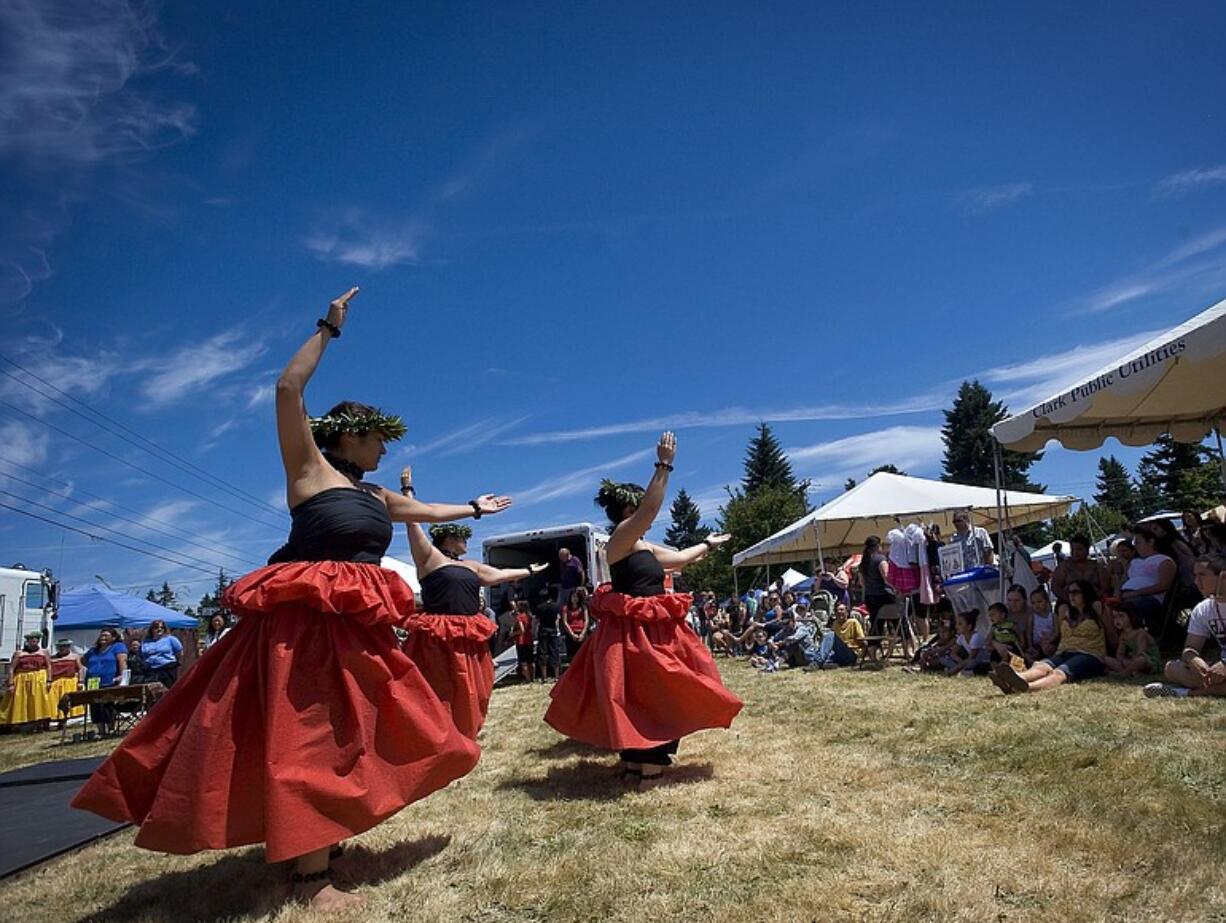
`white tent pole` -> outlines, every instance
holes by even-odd
[[[1226,493],[1226,453],[1223,452],[1223,445],[1221,429],[1221,420],[1215,421],[1214,428],[1219,458],[1221,478],[1223,487],[1223,492]]]
[[[732,571],[734,582],[734,596],[738,601],[740,597],[739,595],[738,574],[738,569],[734,564]]]
[[[1005,553],[1005,544],[1003,532],[1002,493],[1002,459],[1000,442],[993,439],[993,450],[994,474],[996,497],[997,532],[1000,561],[998,562],[999,584],[999,593],[1002,600],[1005,595],[1005,569],[1004,565]]]

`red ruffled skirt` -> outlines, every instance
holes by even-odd
[[[566,736],[605,749],[647,749],[704,729],[729,726],[744,704],[723,685],[711,654],[685,621],[692,598],[687,594],[667,594],[639,598],[612,592],[606,584],[597,590],[589,606],[599,620],[597,628],[581,647],[561,680],[553,688],[545,722]]]
[[[456,729],[448,709],[399,646],[391,626],[412,610],[412,593],[400,577],[375,565],[340,562],[298,562],[265,567],[246,576],[226,591],[226,605],[243,618],[160,701],[86,783],[72,804],[114,820],[139,824],[138,846],[178,854],[265,842],[268,862],[280,861],[325,847],[365,830],[469,772],[479,760],[479,749]]]
[[[414,614],[400,623],[410,633],[404,650],[416,665],[439,699],[448,704],[456,727],[469,739],[475,739],[484,722],[494,683],[493,662],[488,641],[497,627],[483,615]]]

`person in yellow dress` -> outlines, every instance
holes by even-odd
[[[42,648],[42,633],[37,631],[26,632],[22,649],[14,653],[9,663],[5,696],[0,701],[0,729],[9,730],[32,724],[47,724],[54,715],[48,690],[51,674],[51,662],[47,651]]]
[[[81,679],[83,668],[80,657],[73,652],[71,639],[56,639],[55,653],[51,658],[51,682],[49,693],[53,712],[59,719],[62,727],[64,720],[85,716],[85,706],[75,706],[68,715],[61,714],[59,707],[61,699],[66,695],[81,688]]]

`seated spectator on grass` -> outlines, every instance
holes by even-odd
[[[736,637],[733,632],[732,625],[732,617],[726,608],[719,608],[714,616],[711,625],[710,644],[711,650],[715,653],[722,653],[729,656],[734,655],[736,648]]]
[[[1102,607],[1091,584],[1077,579],[1069,586],[1069,601],[1058,606],[1059,643],[1053,656],[1036,662],[1031,668],[1019,672],[1006,662],[995,663],[991,671],[992,682],[1006,694],[1050,689],[1063,684],[1102,675],[1104,671],[1107,647],[1102,625]]]
[[[865,648],[865,633],[864,624],[852,614],[847,605],[843,603],[836,603],[832,619],[831,627],[839,640],[858,656]]]
[[[1013,584],[1006,592],[1005,604],[1008,621],[1012,623],[1019,649],[1023,651],[1031,646],[1031,639],[1033,623],[1033,613],[1030,607],[1029,595],[1025,588],[1018,584]]]
[[[1183,539],[1197,555],[1205,555],[1208,550],[1206,538],[1202,531],[1205,525],[1201,516],[1197,511],[1190,509],[1185,509],[1181,515],[1182,528],[1179,533]]]
[[[778,657],[789,666],[802,667],[808,664],[816,652],[815,642],[817,627],[808,610],[807,602],[796,603],[796,608],[784,614],[784,622],[787,627],[769,644]]]
[[[1116,598],[1121,595],[1123,584],[1128,580],[1128,572],[1132,562],[1136,556],[1135,548],[1130,539],[1120,538],[1113,543],[1108,564],[1112,590],[1110,596]]]
[[[1057,645],[1057,628],[1055,616],[1051,606],[1051,600],[1046,590],[1042,588],[1037,588],[1030,593],[1031,614],[1031,625],[1030,644],[1026,652],[1026,659],[1031,662],[1054,655]]]
[[[989,641],[990,659],[994,662],[1002,661],[1010,664],[1015,656],[1023,661],[1021,636],[1011,618],[1007,607],[999,603],[991,603],[988,608],[988,615],[990,624]]]
[[[1178,568],[1179,601],[1181,605],[1192,605],[1200,601],[1201,595],[1196,589],[1194,570],[1197,553],[1169,520],[1161,519],[1147,523],[1157,537],[1157,550],[1161,553],[1166,554],[1175,560]]]
[[[950,652],[942,659],[941,665],[948,676],[959,675],[965,677],[986,673],[990,666],[989,640],[985,633],[975,630],[979,614],[977,609],[955,615],[955,642]]]
[[[1067,588],[1073,580],[1085,580],[1091,583],[1100,597],[1109,595],[1111,588],[1110,572],[1105,564],[1090,557],[1090,539],[1083,535],[1078,535],[1069,540],[1069,556],[1056,566],[1051,578],[1050,586],[1058,601],[1067,601]]]
[[[947,614],[936,615],[936,635],[925,644],[918,652],[913,663],[904,668],[907,672],[936,671],[945,669],[945,658],[954,653],[954,649],[957,644],[957,635],[954,616]]]
[[[1184,648],[1179,659],[1168,662],[1164,670],[1166,683],[1151,683],[1144,688],[1147,697],[1226,696],[1226,665],[1221,658],[1226,646],[1226,558],[1214,555],[1198,558],[1194,571],[1198,590],[1205,597],[1193,610],[1189,621]],[[1218,648],[1216,660],[1211,663],[1206,657],[1205,645],[1212,640]]]
[[[829,624],[814,635],[814,643],[806,653],[806,660],[803,666],[808,671],[852,666],[857,662],[859,655],[865,644],[863,629],[857,620],[851,617],[847,605],[837,602]]]
[[[1118,641],[1114,656],[1108,656],[1105,661],[1107,675],[1122,677],[1160,673],[1162,666],[1158,645],[1145,628],[1142,616],[1129,602],[1123,602],[1114,610],[1113,619]]]
[[[1158,550],[1160,544],[1157,532],[1145,524],[1135,528],[1133,544],[1137,555],[1129,566],[1128,577],[1121,586],[1120,599],[1131,601],[1142,615],[1151,633],[1160,631],[1166,595],[1177,584],[1179,573],[1177,564],[1173,557]],[[1113,628],[1108,633],[1108,640],[1113,646],[1116,640]]]
[[[764,629],[758,628],[753,630],[752,643],[748,649],[750,665],[756,668],[773,670],[775,666],[775,656]]]

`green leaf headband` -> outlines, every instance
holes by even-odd
[[[466,541],[472,536],[473,532],[472,528],[468,526],[454,523],[444,523],[430,526],[429,533],[433,542],[437,544],[447,537],[456,537]]]
[[[602,503],[608,500],[613,500],[623,508],[628,505],[639,506],[646,491],[630,483],[618,483],[606,478],[602,480],[600,490],[597,496],[597,501]]]
[[[373,432],[380,432],[388,442],[399,440],[406,434],[407,428],[401,416],[388,414],[377,408],[372,411],[331,414],[322,417],[308,418],[311,431],[316,440],[330,442],[345,433],[363,435]]]

